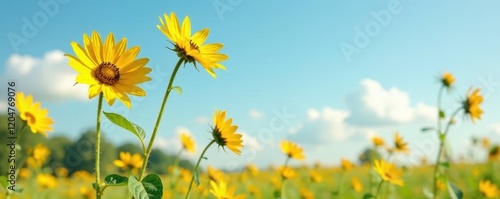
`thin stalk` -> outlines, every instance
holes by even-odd
[[[175,67],[171,75],[165,94],[156,122],[153,132],[151,137],[146,151],[144,155],[145,155],[144,159],[140,172],[138,180],[141,181],[147,167],[149,157],[152,150],[153,145],[156,135],[157,134],[164,110],[167,101],[170,93],[172,89],[172,85],[179,68],[184,60],[183,58],[180,58]]]
[[[210,146],[215,143],[215,140],[212,140],[205,148],[200,156],[194,169],[193,177],[192,178],[190,182],[188,190],[186,194],[185,199],[188,199],[189,197],[192,186],[194,180],[194,176],[197,174],[199,167],[199,165],[204,156],[204,155]]]
[[[438,192],[437,185],[437,179],[438,169],[441,159],[444,147],[444,142],[448,133],[450,127],[453,122],[454,118],[462,109],[462,107],[461,107],[454,112],[450,118],[445,129],[444,133],[439,133],[439,137],[440,143],[439,149],[436,162],[435,165],[433,176],[434,181],[433,182],[433,198],[436,199],[437,197],[437,190]]]
[[[379,184],[377,189],[377,193],[375,197],[375,199],[377,199],[380,194],[380,191],[382,186],[385,181],[383,179]]]
[[[96,182],[95,189],[96,187],[96,199],[100,199],[102,195],[102,193],[100,189],[100,150],[101,134],[100,130],[101,120],[102,104],[103,98],[103,94],[102,91],[99,95],[98,104],[97,114],[96,129],[96,134],[95,153],[95,157],[96,155],[95,162]]]

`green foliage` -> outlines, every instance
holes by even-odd
[[[163,187],[161,177],[156,174],[148,174],[140,183],[135,176],[130,176],[128,182],[129,180],[128,186],[129,190],[136,199],[161,199],[161,198],[163,194]]]

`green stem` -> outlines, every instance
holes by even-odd
[[[27,125],[23,120],[22,124],[23,124],[19,130],[18,133],[16,140],[16,143],[20,143],[18,142],[20,141],[23,134],[24,130]]]
[[[287,156],[287,158],[284,164],[282,173],[281,174],[280,192],[281,194],[280,193],[280,197],[281,199],[284,194],[284,186],[285,178],[283,174],[283,173],[285,170],[287,166],[290,159],[290,156]]]
[[[204,155],[210,146],[215,143],[215,140],[212,140],[205,148],[201,154],[194,169],[193,176],[190,182],[188,190],[186,194],[185,199],[188,199],[189,197],[192,186],[194,180],[194,176],[198,174],[199,165],[204,156]]]
[[[375,199],[377,199],[380,193],[381,188],[384,182],[385,182],[383,179],[379,184],[377,189],[377,193],[376,194]]]
[[[451,115],[451,116],[449,120],[445,129],[444,133],[439,133],[439,138],[440,142],[438,154],[437,153],[437,158],[434,169],[433,178],[433,198],[436,199],[438,190],[437,187],[437,180],[438,170],[442,155],[444,147],[445,140],[450,127],[453,122],[454,118],[462,109],[462,107],[458,109]]]
[[[96,134],[95,153],[95,162],[96,182],[96,186],[95,184],[96,192],[96,199],[100,199],[102,195],[102,193],[100,189],[100,150],[101,132],[100,132],[102,105],[103,98],[103,94],[102,91],[99,95],[98,104],[97,114],[96,129]]]
[[[183,58],[180,58],[175,67],[171,75],[167,88],[157,119],[154,129],[147,148],[144,159],[139,176],[138,180],[141,181],[147,167],[149,157],[152,150],[153,145],[156,135],[158,131],[159,127],[162,117],[167,100],[172,89],[172,85],[179,68],[184,60]]]
[[[445,87],[444,85],[442,86],[441,86],[438,93],[437,106],[438,110],[437,115],[438,113],[437,118],[438,118],[437,123],[437,133],[440,134],[441,134],[441,120],[442,120],[440,112],[441,112],[441,101],[442,93]]]

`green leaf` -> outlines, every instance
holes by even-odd
[[[436,129],[433,127],[424,127],[420,130],[423,132],[426,132],[431,131]]]
[[[113,123],[131,132],[138,137],[141,141],[142,142],[146,135],[144,130],[139,126],[129,121],[124,117],[120,115],[115,113],[111,113],[103,112],[106,117]]]
[[[163,187],[161,179],[157,174],[149,174],[140,182],[137,180],[135,176],[130,176],[128,180],[128,188],[130,192],[131,192],[135,199],[161,199],[161,198],[163,194]]]
[[[7,177],[5,176],[0,176],[0,185],[4,188],[5,188],[6,191],[7,189],[8,184],[7,181]]]
[[[174,90],[180,95],[181,93],[182,95],[182,88],[178,86],[174,86],[170,88]]]
[[[439,111],[439,117],[442,119],[446,117],[444,116],[446,116],[444,111],[442,110]]]
[[[196,184],[198,187],[200,183],[199,178],[199,174],[197,169],[194,173],[194,175],[193,176]]]
[[[363,195],[362,199],[366,199],[375,198],[375,196],[369,193],[367,193]]]
[[[463,193],[456,185],[449,181],[448,180],[448,184],[447,182],[449,193],[452,199],[463,199]]]
[[[117,174],[112,174],[107,176],[106,176],[104,180],[106,185],[109,186],[126,186],[128,183],[128,178],[124,176],[121,176]]]
[[[148,174],[142,181],[142,183],[147,193],[148,193],[149,199],[161,199],[163,195],[163,186],[162,181],[160,176],[156,174]]]

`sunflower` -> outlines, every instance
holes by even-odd
[[[37,182],[41,189],[50,188],[48,189],[53,189],[57,187],[58,181],[55,177],[50,174],[45,174],[41,173],[36,176]]]
[[[375,136],[372,138],[372,144],[373,142],[374,146],[379,147],[381,147],[385,146],[385,142],[382,138]]]
[[[34,149],[30,149],[29,152],[30,156],[27,159],[27,165],[32,168],[38,168],[42,166],[47,162],[47,158],[48,158],[51,152],[50,151],[48,148],[41,144],[37,144]]]
[[[462,102],[463,106],[462,106],[464,110],[466,115],[469,115],[473,123],[475,123],[475,119],[481,119],[481,114],[482,116],[483,110],[478,106],[482,103],[483,99],[483,98],[480,93],[479,94],[480,90],[479,88],[475,89],[471,92],[469,91],[467,95],[465,100]]]
[[[208,176],[211,181],[215,181],[217,183],[224,180],[225,177],[223,172],[217,169],[210,166],[207,167],[207,172]]]
[[[120,168],[125,169],[138,169],[142,167],[143,162],[143,158],[138,154],[137,153],[132,155],[128,152],[120,152],[120,159],[116,160],[113,161],[114,165]]]
[[[341,166],[342,170],[347,171],[351,170],[355,167],[354,163],[353,163],[350,161],[346,159],[342,158],[341,161]]]
[[[226,110],[220,111],[216,110],[214,116],[213,114],[213,119],[215,126],[212,130],[212,134],[215,142],[220,146],[224,148],[226,146],[231,150],[238,155],[242,154],[240,150],[243,146],[242,141],[242,135],[234,132],[238,129],[238,126],[232,124],[232,119],[230,118],[226,120]]]
[[[196,147],[194,139],[188,134],[186,133],[182,133],[180,136],[181,141],[183,148],[184,149],[188,152],[194,154],[195,152],[195,147]]]
[[[259,169],[256,165],[252,164],[249,164],[245,166],[245,168],[250,175],[255,176],[259,173]]]
[[[69,59],[69,65],[79,73],[76,78],[76,82],[90,85],[88,90],[89,99],[94,97],[102,92],[108,104],[111,106],[117,98],[129,108],[131,107],[131,102],[127,94],[138,96],[145,96],[147,92],[135,85],[152,80],[146,75],[151,72],[151,68],[145,67],[150,59],[144,58],[135,59],[141,48],[136,46],[126,50],[127,40],[128,39],[124,38],[115,44],[113,32],[109,34],[103,44],[99,34],[95,30],[90,38],[86,33],[83,37],[83,47],[76,42],[70,42],[76,56],[65,54]]]
[[[407,144],[399,134],[397,131],[394,136],[394,142],[395,146],[393,150],[396,152],[402,152],[406,154],[410,153],[409,152],[408,144]]]
[[[300,191],[301,199],[313,199],[315,198],[314,194],[315,193],[310,190],[306,188],[301,188]]]
[[[358,178],[354,177],[351,180],[351,185],[354,190],[359,193],[361,193],[363,190],[363,186],[361,182],[360,182]]]
[[[196,66],[196,62],[200,63],[209,74],[215,78],[217,76],[212,69],[226,69],[223,65],[219,63],[228,59],[228,56],[217,52],[224,46],[218,43],[210,44],[203,44],[207,38],[210,30],[206,28],[197,32],[193,35],[191,35],[191,24],[188,16],[185,17],[181,27],[176,16],[173,12],[170,15],[164,14],[165,21],[160,17],[159,17],[161,24],[156,27],[166,36],[170,39],[175,47],[174,51],[178,53],[176,54],[183,59],[185,63],[192,63]]]
[[[444,86],[448,88],[450,88],[453,83],[455,82],[455,78],[454,77],[451,73],[447,72],[444,72],[440,80],[443,85]]]
[[[279,166],[278,171],[282,177],[284,179],[288,179],[293,178],[297,175],[294,169],[288,166],[284,167],[283,166]]]
[[[32,133],[41,133],[48,138],[47,131],[52,132],[53,130],[51,126],[54,122],[48,115],[48,109],[41,109],[41,105],[40,102],[34,102],[32,95],[25,96],[23,92],[16,92],[16,101],[15,105],[19,113],[21,120],[25,121],[27,125],[30,129]]]
[[[310,170],[309,175],[312,182],[319,183],[323,180],[323,176],[321,175],[317,172],[313,170]]]
[[[492,198],[500,196],[500,192],[497,187],[488,180],[484,180],[486,181],[481,181],[479,184],[479,188],[481,193],[487,198]]]
[[[298,159],[296,160],[301,160],[305,159],[305,156],[303,152],[303,149],[296,144],[292,142],[284,140],[284,141],[281,142],[281,148],[282,152],[286,154],[289,158]]]
[[[243,199],[245,198],[244,195],[240,194],[241,195],[234,196],[235,188],[234,186],[228,188],[226,183],[223,181],[219,182],[219,184],[213,181],[210,181],[212,188],[210,191],[216,198],[217,199]]]
[[[388,163],[386,163],[383,159],[381,160],[375,160],[375,164],[374,169],[381,177],[383,181],[387,181],[393,184],[399,185],[400,186],[404,186],[404,183],[401,178],[402,176],[402,171],[397,169],[394,164]]]

